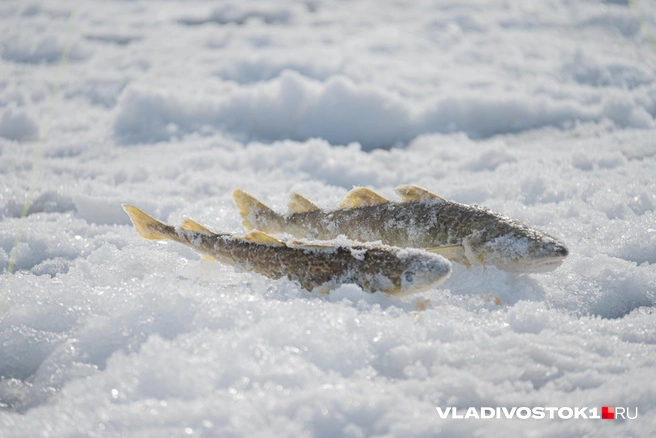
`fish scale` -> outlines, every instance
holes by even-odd
[[[518,272],[545,272],[557,268],[567,256],[569,252],[566,246],[556,238],[549,235],[517,220],[483,207],[468,205],[446,200],[423,189],[415,186],[402,186],[396,189],[403,202],[393,202],[368,189],[360,187],[352,190],[340,204],[340,208],[330,211],[322,210],[299,194],[293,194],[289,213],[283,214],[274,211],[250,195],[240,190],[235,190],[233,196],[246,228],[272,233],[287,233],[299,238],[333,239],[341,235],[362,242],[377,241],[393,246],[426,249],[466,266],[477,265],[493,265],[502,270]]]
[[[230,265],[239,270],[253,271],[272,279],[286,278],[297,282],[305,289],[325,292],[342,284],[353,282],[369,293],[379,291],[400,296],[418,292],[435,287],[448,278],[451,272],[451,264],[444,257],[417,249],[405,249],[376,244],[353,244],[349,242],[328,242],[320,244],[311,244],[295,241],[285,243],[259,231],[254,231],[242,237],[226,233],[216,233],[191,220],[185,220],[180,226],[176,227],[160,222],[133,206],[123,205],[139,234],[148,240],[172,240],[191,247],[208,258]]]

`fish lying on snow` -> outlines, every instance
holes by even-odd
[[[402,202],[393,202],[362,186],[351,190],[336,210],[326,211],[322,210],[298,193],[292,194],[288,214],[277,213],[250,195],[238,189],[233,192],[233,197],[247,229],[255,229],[270,233],[288,233],[294,236],[327,240],[342,235],[357,241],[379,241],[392,246],[423,248],[466,266],[477,265],[493,265],[502,270],[516,272],[546,272],[557,268],[568,255],[568,248],[560,241],[519,221],[482,207],[462,204],[446,200],[417,186],[401,186],[395,190]]]
[[[443,257],[417,249],[404,249],[376,244],[349,244],[319,245],[296,242],[285,243],[259,231],[255,231],[243,236],[213,232],[193,221],[187,219],[178,227],[165,224],[153,218],[137,208],[129,205],[123,205],[139,234],[148,240],[172,240],[191,247],[208,257],[243,270],[250,270],[273,279],[285,277],[299,282],[304,289],[325,292],[344,283],[355,283],[367,292],[380,291],[395,295],[402,296],[436,287],[451,275],[451,263]]]

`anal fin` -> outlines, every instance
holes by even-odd
[[[286,246],[283,242],[267,234],[256,230],[249,233],[242,237],[242,239],[250,242],[273,246]]]
[[[349,192],[339,205],[341,209],[372,206],[389,202],[387,199],[370,189],[363,187],[356,187]]]

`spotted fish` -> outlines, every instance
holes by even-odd
[[[340,242],[311,244],[295,241],[285,243],[259,231],[254,231],[244,236],[213,232],[201,225],[188,219],[176,227],[158,221],[137,208],[129,205],[123,205],[139,234],[148,240],[172,240],[191,247],[206,257],[233,266],[239,270],[253,271],[273,279],[286,278],[299,283],[304,289],[326,292],[342,284],[355,283],[367,292],[381,291],[393,295],[403,296],[436,287],[451,275],[451,263],[441,256],[417,249],[402,249],[379,244],[354,244]]]
[[[288,213],[281,215],[240,189],[233,191],[233,197],[243,221],[243,225],[249,230],[255,229],[268,233],[287,233],[297,237],[328,240],[344,235],[353,240],[365,242],[379,241],[384,244],[402,247],[422,248],[441,255],[452,261],[466,266],[477,265],[492,265],[502,270],[516,272],[546,272],[557,268],[568,255],[568,249],[560,240],[517,220],[483,207],[468,205],[446,200],[422,188],[407,185],[396,188],[396,192],[401,198],[400,202],[390,201],[369,189],[361,187],[352,189],[336,210],[324,211],[298,193],[292,193]]]

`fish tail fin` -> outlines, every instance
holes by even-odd
[[[239,189],[235,189],[233,192],[233,199],[242,218],[242,224],[247,230],[260,229],[265,225],[266,216],[274,217],[279,215],[270,208],[249,194]]]
[[[167,240],[172,239],[171,233],[172,227],[150,216],[141,210],[133,206],[127,204],[123,204],[122,207],[129,216],[136,230],[143,238],[151,240]]]

